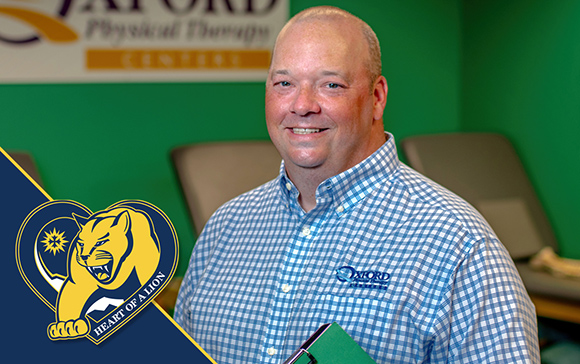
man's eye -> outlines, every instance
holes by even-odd
[[[287,87],[291,85],[290,82],[286,81],[283,81],[279,82],[279,85],[283,87]]]
[[[336,83],[329,83],[327,86],[327,87],[332,89],[336,89],[341,87],[342,86]]]

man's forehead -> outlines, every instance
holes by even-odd
[[[344,43],[324,43],[324,46],[316,47],[311,45],[302,47],[301,42],[294,42],[294,46],[287,47],[285,44],[275,50],[271,63],[270,72],[270,76],[279,75],[295,76],[302,73],[307,73],[321,77],[330,77],[334,76],[349,79],[352,72],[358,72],[359,68],[364,68],[364,49],[358,49],[357,45],[350,47]]]

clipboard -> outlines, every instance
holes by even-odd
[[[377,364],[335,321],[333,324],[328,323],[323,325],[290,356],[283,364],[350,364],[354,363],[361,364]]]

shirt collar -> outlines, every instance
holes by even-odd
[[[365,197],[380,184],[382,184],[396,171],[400,164],[397,154],[396,144],[392,134],[385,132],[387,140],[382,146],[371,155],[361,162],[348,170],[341,173],[326,180],[319,185],[316,192],[317,200],[317,206],[323,202],[330,202],[334,208],[337,214],[341,215]],[[284,161],[282,161],[279,178],[279,186],[283,195],[287,202],[289,198],[297,206],[298,191],[292,182],[287,176],[284,165]]]

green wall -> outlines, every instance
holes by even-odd
[[[513,142],[520,155],[553,225],[565,257],[580,258],[580,246],[576,231],[580,202],[576,184],[580,179],[580,144],[576,142],[580,127],[580,0],[543,1],[517,0],[392,0],[356,2],[349,0],[318,1],[294,0],[291,4],[291,15],[311,5],[330,4],[345,8],[368,21],[378,34],[383,50],[384,73],[390,83],[385,125],[400,140],[408,135],[457,131],[491,131],[503,133]],[[166,212],[176,227],[182,246],[177,275],[183,274],[195,239],[169,158],[170,148],[181,144],[222,140],[263,139],[268,138],[264,122],[264,83],[168,83],[0,85],[0,147],[29,150],[35,157],[47,190],[53,198],[77,200],[95,211],[123,199],[143,199],[156,205]]]
[[[35,157],[47,191],[54,199],[73,199],[96,211],[123,199],[140,199],[153,203],[164,211],[174,223],[180,240],[181,252],[177,275],[184,273],[195,239],[169,158],[169,150],[177,145],[207,141],[261,139],[268,139],[264,118],[264,84],[259,83],[201,83],[0,85],[0,146],[6,150],[21,149],[30,151]],[[459,129],[460,8],[457,1],[407,0],[386,0],[357,2],[348,0],[323,2],[296,0],[291,2],[291,14],[313,5],[332,4],[349,10],[366,20],[375,28],[384,49],[384,71],[390,87],[385,126],[400,139],[410,134],[452,131]]]
[[[577,139],[580,134],[580,1],[574,0],[542,1],[518,0],[463,1],[462,32],[462,129],[469,131],[490,131],[502,133],[510,139],[519,153],[542,202],[555,231],[563,256],[580,259],[580,242],[578,231],[580,212],[580,194],[577,189],[580,178],[580,144]]]

